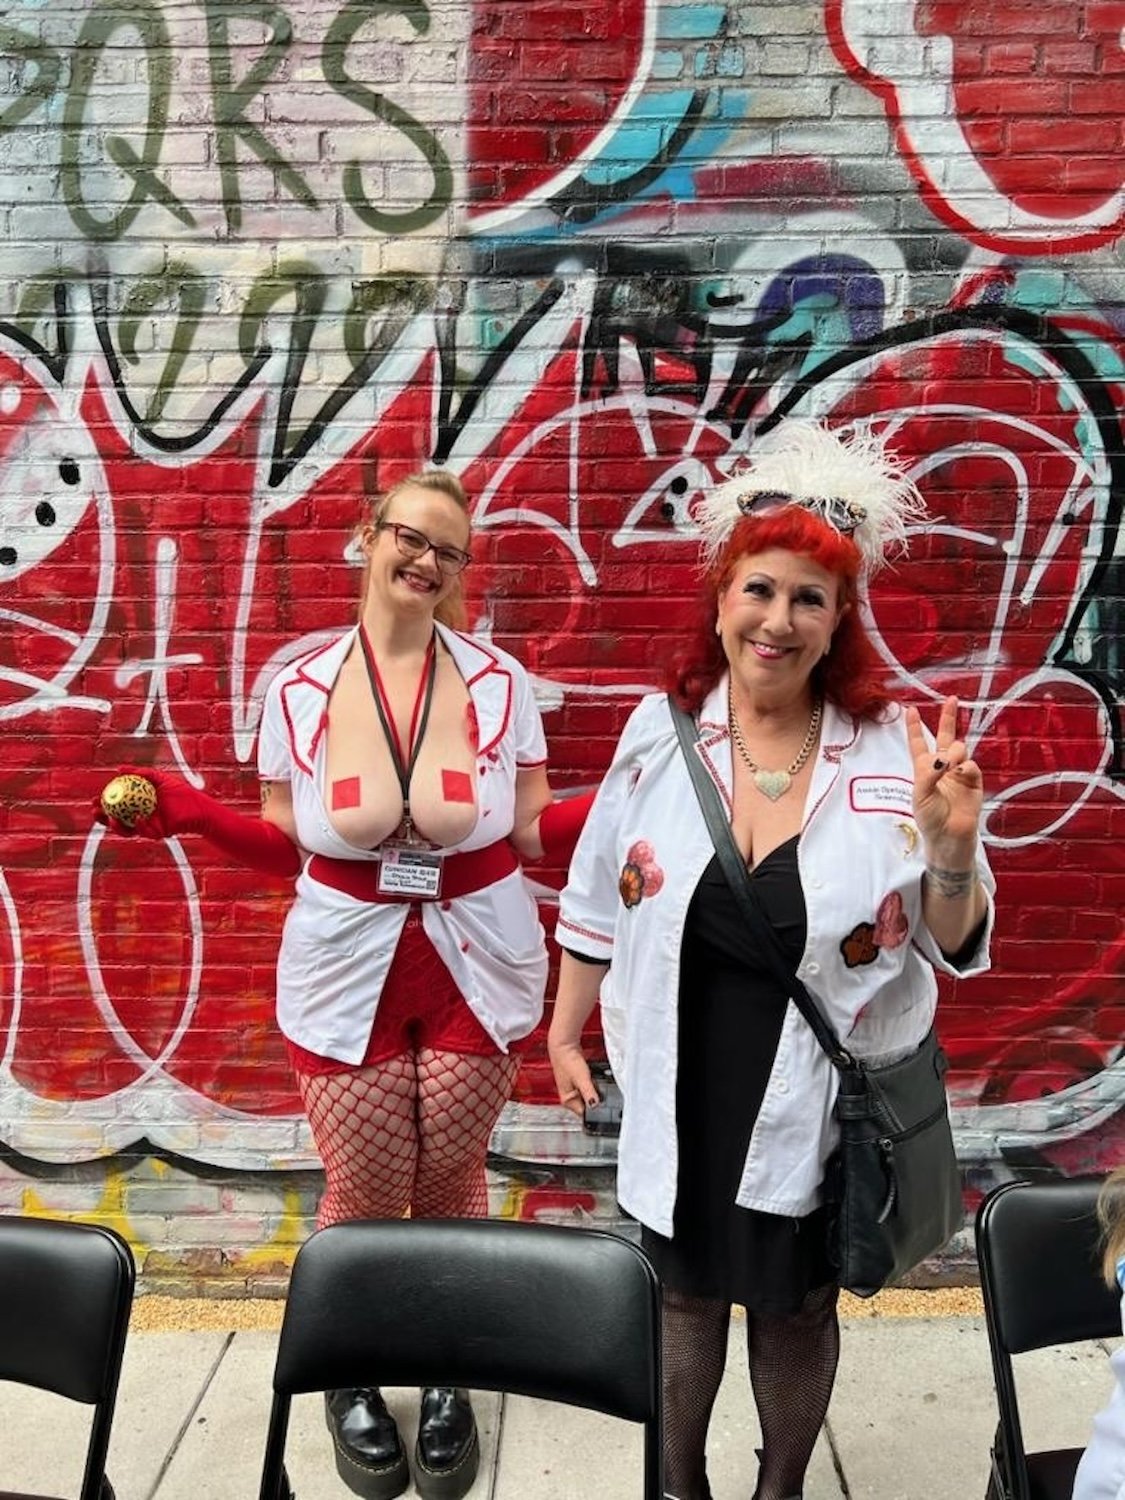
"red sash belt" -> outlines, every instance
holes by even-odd
[[[519,859],[513,847],[505,838],[481,849],[446,855],[443,861],[441,889],[437,898],[380,893],[377,888],[379,860],[369,861],[337,858],[316,854],[309,861],[306,872],[316,881],[343,892],[358,900],[404,905],[419,900],[447,900],[468,894],[494,884],[519,868]]]

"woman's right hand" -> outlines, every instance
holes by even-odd
[[[554,1075],[560,1103],[573,1113],[581,1118],[585,1107],[595,1105],[600,1097],[594,1083],[580,1044],[572,1041],[556,1041],[548,1034],[548,1053]]]

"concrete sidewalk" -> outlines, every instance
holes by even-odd
[[[995,1410],[985,1329],[977,1317],[889,1318],[844,1319],[841,1369],[825,1432],[820,1439],[805,1490],[805,1500],[983,1500]],[[266,1433],[276,1332],[221,1331],[130,1334],[108,1469],[120,1500],[255,1500]],[[481,1394],[475,1402],[482,1435],[483,1465],[469,1500],[573,1500],[578,1495],[614,1500],[634,1495],[640,1468],[640,1429],[592,1414],[525,1399]],[[76,1495],[86,1417],[82,1409],[37,1392],[0,1384],[0,1485],[9,1489]],[[1024,1355],[1019,1361],[1029,1447],[1085,1442],[1090,1418],[1110,1392],[1107,1345],[1088,1344]],[[709,1463],[715,1500],[749,1500],[754,1485],[756,1429],[746,1376],[745,1324],[733,1321],[730,1356],[712,1433]],[[320,1397],[296,1400],[287,1461],[298,1500],[347,1500],[349,1493],[336,1478]],[[386,1392],[411,1449],[416,1425],[417,1391]]]

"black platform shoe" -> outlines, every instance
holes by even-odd
[[[419,1433],[415,1451],[415,1487],[424,1500],[460,1500],[472,1486],[478,1470],[480,1454],[478,1433],[467,1390],[460,1388],[431,1388],[422,1391]]]
[[[388,1411],[378,1388],[353,1388],[325,1392],[326,1420],[333,1439],[337,1472],[346,1486],[365,1500],[393,1500],[407,1489],[410,1479],[408,1460],[395,1420]]]

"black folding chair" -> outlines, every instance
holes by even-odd
[[[127,1244],[114,1230],[95,1225],[17,1216],[0,1217],[0,1379],[31,1386],[93,1407],[80,1500],[113,1500],[114,1491],[104,1472],[135,1281],[134,1259]],[[4,1490],[0,1500],[29,1500]]]
[[[1095,1210],[1100,1178],[1004,1183],[982,1202],[976,1217],[976,1246],[999,1415],[986,1500],[1070,1500],[1081,1447],[1026,1452],[1012,1356],[1038,1348],[1093,1339],[1121,1337],[1120,1294],[1106,1285],[1101,1275],[1099,1233]]]
[[[504,1220],[391,1220],[344,1222],[316,1232],[300,1248],[293,1267],[273,1378],[274,1395],[260,1490],[261,1500],[285,1500],[291,1493],[283,1461],[292,1395],[359,1386],[457,1386],[518,1394],[594,1410],[644,1425],[644,1497],[659,1500],[662,1493],[660,1325],[660,1287],[650,1262],[632,1242],[606,1232]]]

